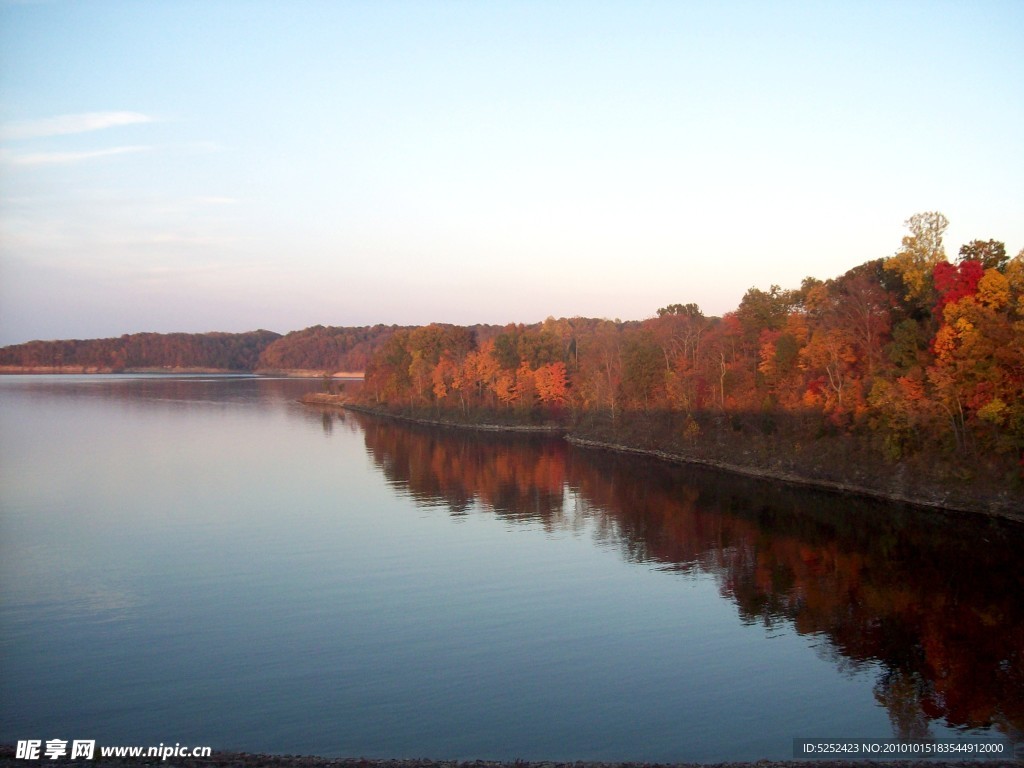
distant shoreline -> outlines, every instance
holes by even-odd
[[[51,366],[19,366],[7,365],[0,367],[0,375],[86,375],[145,374],[159,373],[172,375],[197,374],[219,374],[269,376],[282,376],[290,378],[321,378],[328,376],[335,380],[363,380],[363,372],[349,372],[345,371],[329,373],[321,370],[299,369],[259,369],[255,370],[202,367],[149,367],[117,368],[73,365]]]

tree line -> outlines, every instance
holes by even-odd
[[[261,354],[280,335],[271,331],[259,330],[246,333],[209,333],[199,334],[177,333],[148,333],[126,334],[116,338],[80,340],[34,341],[0,348],[0,366],[11,369],[90,370],[113,372],[135,369],[160,368],[203,368],[230,371],[250,371],[255,369]]]
[[[287,334],[271,342],[260,354],[254,370],[265,371],[285,371],[308,370],[329,373],[342,371],[351,372],[364,372],[373,357],[396,332],[409,332],[413,328],[379,324],[372,326],[354,327],[314,326]],[[470,331],[483,338],[496,331],[497,327],[479,325],[471,327]]]
[[[81,340],[33,341],[0,349],[0,368],[48,370],[79,369],[112,372],[140,369],[200,368],[242,372],[265,371],[363,371],[374,353],[398,326],[330,327],[318,325],[284,335],[264,330],[242,333],[147,333],[127,334],[114,338]]]

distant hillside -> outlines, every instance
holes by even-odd
[[[271,343],[281,335],[264,329],[245,333],[162,334],[156,333],[127,334],[117,338],[80,340],[33,341],[0,349],[0,369],[10,372],[21,370],[31,371],[106,372],[146,369],[210,369],[230,371],[254,371],[261,353]]]
[[[139,333],[104,339],[36,341],[0,348],[0,372],[112,372],[157,369],[198,369],[252,372],[363,372],[370,360],[396,332],[412,330],[407,327],[379,325],[351,327],[314,326],[284,335],[264,330],[237,334],[227,333]],[[482,341],[492,338],[502,330],[499,326],[476,325],[467,329]]]
[[[261,371],[293,371],[362,372],[370,358],[399,327],[378,324],[374,326],[354,327],[334,327],[318,325],[286,334],[269,344],[261,353],[255,369]]]
[[[287,334],[270,343],[260,356],[256,370],[268,372],[275,371],[292,371],[363,372],[373,357],[396,333],[412,331],[414,327],[378,324],[373,326],[355,327],[327,327],[319,325]],[[494,337],[503,329],[499,326],[475,325],[465,329],[479,343]]]

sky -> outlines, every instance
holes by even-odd
[[[0,345],[36,339],[106,337],[144,331],[291,331],[314,325],[538,322],[549,316],[644,319],[666,304],[695,302],[709,315],[731,311],[750,287],[798,287],[805,275],[826,279],[897,250],[911,214],[940,210],[951,222],[944,241],[950,259],[970,239],[1001,239],[1011,255],[1024,248],[1024,7],[1019,0],[809,2],[680,0],[414,1],[364,0],[316,2],[0,0]]]

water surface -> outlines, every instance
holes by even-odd
[[[1021,526],[983,518],[951,516],[797,490],[638,458],[577,449],[555,440],[425,429],[357,415],[306,409],[294,400],[320,383],[235,376],[0,377],[0,740],[84,738],[103,744],[208,744],[220,749],[352,756],[577,760],[712,761],[791,757],[793,737],[920,738],[999,734],[1018,739],[1024,726],[1024,579]]]

